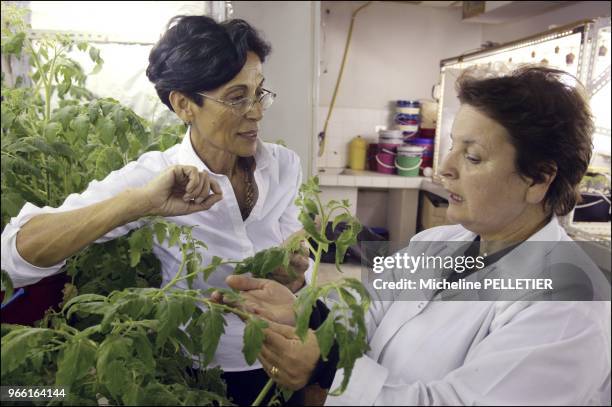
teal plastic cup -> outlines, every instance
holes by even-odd
[[[397,169],[398,175],[402,176],[411,177],[418,176],[421,163],[422,163],[422,155],[424,150],[422,147],[407,145],[397,147],[397,154],[395,162],[395,165]]]

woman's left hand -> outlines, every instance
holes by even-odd
[[[320,357],[320,350],[316,336],[313,330],[308,330],[305,342],[301,341],[296,335],[293,327],[268,321],[268,328],[264,329],[265,339],[261,351],[258,357],[268,375],[278,384],[283,387],[294,391],[303,388],[309,381]]]
[[[309,266],[308,249],[305,245],[304,238],[305,234],[304,230],[299,230],[287,238],[283,244],[283,246],[291,245],[295,244],[296,239],[300,241],[299,246],[290,256],[290,262],[289,266],[293,273],[289,273],[283,266],[279,267],[270,274],[269,278],[278,282],[286,286],[294,293],[303,287],[305,283],[305,273]]]
[[[282,266],[279,267],[270,274],[269,278],[278,282],[290,289],[294,293],[303,287],[305,283],[305,273],[309,265],[308,257],[299,252],[293,252],[290,257],[290,267],[294,274],[293,276]]]
[[[293,307],[296,297],[288,288],[273,280],[253,278],[243,275],[231,275],[226,278],[226,282],[230,288],[240,291],[240,295],[245,301],[236,303],[223,297],[220,292],[214,292],[211,298],[214,302],[221,303],[235,307],[249,313],[255,314],[269,320],[288,325],[295,325],[295,317]]]

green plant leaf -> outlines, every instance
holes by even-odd
[[[243,354],[248,365],[252,365],[255,361],[261,349],[265,336],[263,331],[268,325],[265,321],[255,317],[249,319],[245,328],[243,340]]]
[[[69,144],[64,142],[56,141],[58,142],[55,142],[51,143],[51,147],[55,152],[56,154],[64,157],[70,159],[76,159],[75,153]]]
[[[223,314],[214,307],[211,307],[208,312],[204,312],[199,318],[198,325],[200,328],[202,335],[202,364],[207,365],[212,361],[221,337],[225,331],[226,322]]]
[[[21,329],[15,329],[1,338],[1,375],[4,378],[23,364],[27,362],[26,357],[28,353],[32,352],[37,348],[46,343],[54,336],[54,332],[49,329],[24,327]]]
[[[97,294],[83,294],[73,298],[66,303],[62,308],[62,312],[65,312],[70,309],[73,305],[78,304],[89,302],[103,302],[103,303],[107,301],[107,297]]]
[[[297,299],[294,304],[294,309],[297,317],[296,324],[296,333],[303,341],[306,336],[312,311],[318,297],[319,288],[308,285],[300,291]]]
[[[82,140],[87,140],[90,128],[90,117],[85,114],[79,114],[71,123],[71,127],[75,132],[78,138]]]
[[[25,32],[18,32],[8,38],[8,41],[5,42],[3,37],[2,53],[7,54],[20,55],[22,50],[24,41],[26,36]],[[4,36],[6,32],[3,31],[2,35]]]
[[[106,117],[98,118],[97,126],[97,130],[101,141],[105,144],[110,146],[113,142],[115,134],[115,125],[112,120]]]
[[[90,75],[94,75],[98,73],[102,70],[103,66],[101,63],[97,63],[92,70],[92,73],[91,71]]]
[[[2,208],[2,212],[7,214],[10,217],[16,216],[19,212],[25,203],[25,201],[22,197],[18,192],[3,192],[0,198]]]
[[[89,55],[92,62],[96,62],[97,63],[100,59],[100,50],[92,46],[89,49]]]
[[[155,235],[156,238],[158,243],[161,244],[163,243],[166,237],[166,226],[164,223],[160,222],[156,222],[153,226]]]
[[[183,319],[183,305],[181,301],[170,298],[164,298],[157,306],[157,311],[155,317],[159,322],[156,340],[156,348],[158,349],[162,347],[168,339],[171,334],[179,327]]]
[[[59,109],[54,112],[51,118],[52,122],[57,122],[61,123],[63,129],[68,129],[71,121],[76,117],[79,112],[78,106],[69,105],[63,107]]]
[[[333,344],[334,340],[334,320],[335,320],[333,311],[329,313],[329,314],[325,321],[319,327],[315,332],[319,346],[322,359],[327,362],[327,356]]]
[[[60,123],[55,122],[51,122],[46,125],[44,132],[44,137],[49,141],[53,141],[57,139],[62,130]],[[32,141],[34,143],[42,146],[43,140],[35,137]],[[46,151],[43,151],[43,149],[39,149],[43,152],[50,154],[54,153],[53,152],[52,148],[48,147]]]
[[[138,357],[139,361],[141,361],[144,365],[147,370],[153,372],[155,369],[156,364],[152,344],[143,332],[138,334],[132,335],[130,337],[133,341]]]
[[[87,375],[89,369],[94,365],[96,353],[96,349],[91,340],[84,338],[81,338],[69,341],[63,349],[58,359],[58,369],[56,375],[56,385],[69,388],[72,387],[73,383],[78,380]]]
[[[89,122],[93,124],[96,124],[97,120],[100,115],[100,112],[99,105],[96,100],[95,102],[91,102],[87,110],[87,114],[89,118]]]

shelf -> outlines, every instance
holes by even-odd
[[[322,186],[330,186],[349,187],[372,188],[399,189],[420,189],[423,181],[432,179],[425,177],[405,177],[397,175],[392,175],[371,171],[362,171],[340,168],[322,168],[318,170],[319,184]]]

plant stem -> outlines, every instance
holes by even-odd
[[[53,206],[51,202],[51,198],[50,187],[51,189],[50,180],[50,175],[48,166],[46,164],[46,157],[45,159],[45,163],[46,181],[46,185],[47,205],[49,206]]]
[[[197,276],[197,274],[201,273],[201,270],[199,270],[192,273],[186,275],[177,279],[176,280],[176,281],[173,280],[175,284],[180,281],[185,280],[189,278]],[[227,261],[225,262],[221,262],[217,267],[222,265],[229,264],[235,264],[240,262],[234,261]]]
[[[197,301],[205,304],[210,307],[216,307],[225,310],[245,319],[251,319],[252,315],[236,308],[231,307],[224,304],[220,304],[206,299],[196,299]]]
[[[163,293],[175,285],[179,279],[185,265],[187,258],[186,251],[183,244],[182,244],[181,248],[182,258],[180,266],[178,271],[173,278],[166,286],[162,287],[158,293],[159,294]]]
[[[321,260],[322,252],[322,248],[320,243],[319,242],[315,256],[313,269],[312,276],[311,285],[316,288],[319,265]]]
[[[274,383],[275,382],[271,379],[270,378],[255,400],[252,405],[255,406],[259,406],[272,387]]]
[[[52,82],[54,75],[55,64],[58,56],[58,50],[54,47],[54,56],[50,66],[49,73],[49,77],[45,87],[45,123],[50,119],[51,103],[51,98],[53,90],[52,86]]]

